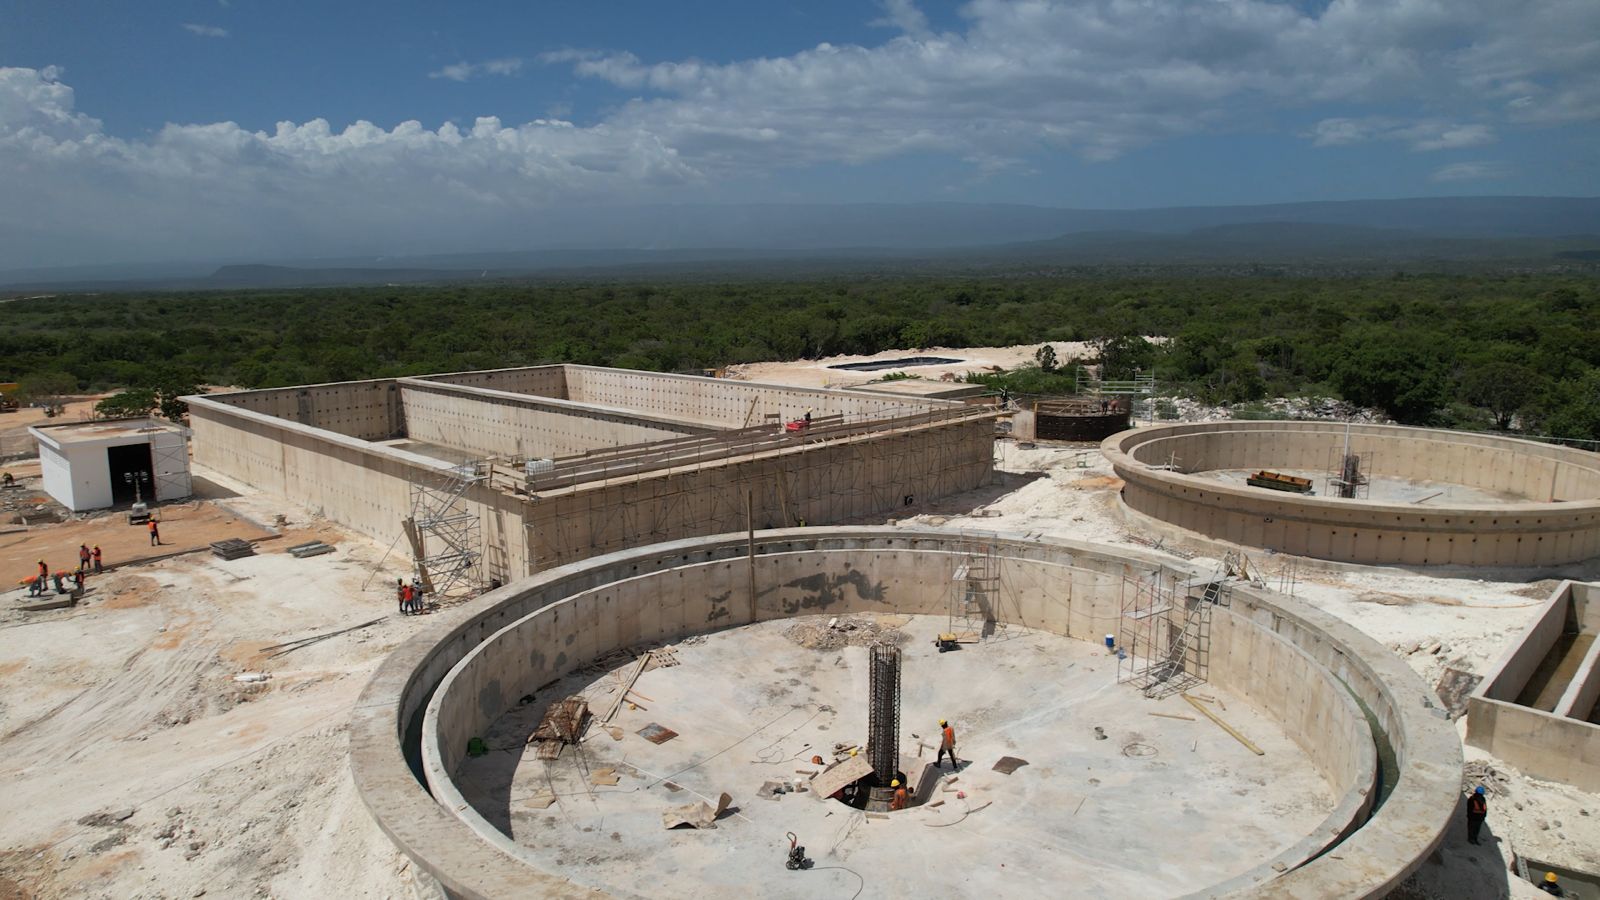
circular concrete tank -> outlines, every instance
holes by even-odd
[[[1125,508],[1154,520],[1218,541],[1328,560],[1373,565],[1546,566],[1577,562],[1600,555],[1600,456],[1585,451],[1490,435],[1404,427],[1314,422],[1213,422],[1153,427],[1124,432],[1104,440],[1102,451],[1125,484],[1121,496]],[[1328,496],[1326,476],[1344,455],[1347,439],[1350,452],[1363,456],[1362,473],[1372,478],[1371,496],[1362,500]],[[1307,496],[1245,485],[1241,474],[1258,470],[1308,475],[1321,495]]]
[[[457,897],[599,896],[585,872],[541,856],[483,818],[454,780],[471,738],[483,735],[520,699],[619,647],[655,645],[713,632],[709,641],[797,616],[863,614],[942,617],[948,609],[950,559],[969,551],[974,535],[892,528],[819,528],[760,532],[749,545],[742,534],[672,542],[590,559],[507,586],[433,622],[385,661],[356,707],[351,744],[353,774],[368,808],[399,847]],[[1455,807],[1462,753],[1455,732],[1415,673],[1373,641],[1329,615],[1269,592],[1237,584],[1212,619],[1208,686],[1234,699],[1241,720],[1276,723],[1284,754],[1300,754],[1328,787],[1329,803],[1310,828],[1217,882],[1189,888],[1193,896],[1381,896],[1411,872],[1437,844]],[[998,534],[980,538],[995,552],[1004,598],[995,615],[1016,632],[1084,642],[1077,650],[1037,651],[1091,654],[1118,615],[1126,581],[1148,577],[1170,564],[1153,555],[1074,542]],[[1102,648],[1099,691],[1121,695],[1137,717],[1157,708],[1117,677]],[[764,827],[740,839],[782,878],[781,858]],[[931,829],[910,823],[919,841],[956,840],[963,829]],[[1187,837],[1176,821],[1169,833],[1171,847],[1186,846]],[[850,857],[852,868],[872,863],[864,848]],[[1385,759],[1381,791],[1374,786],[1378,757]],[[729,785],[748,806],[750,785]],[[1172,752],[1161,764],[1182,767],[1182,755]],[[599,853],[622,836],[596,838]],[[783,802],[824,806],[800,795]],[[1037,892],[1018,880],[1018,895]],[[870,827],[902,827],[898,819]]]

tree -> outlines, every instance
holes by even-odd
[[[1547,387],[1539,373],[1523,365],[1502,361],[1493,361],[1473,367],[1462,376],[1461,383],[1462,396],[1468,403],[1488,410],[1492,416],[1495,428],[1503,431],[1509,429],[1514,418],[1525,410],[1534,399],[1544,393]]]
[[[23,400],[45,408],[48,415],[53,416],[63,410],[65,398],[78,390],[78,381],[73,375],[59,371],[44,371],[20,380],[18,393]]]
[[[1034,354],[1034,358],[1039,368],[1045,372],[1052,372],[1057,367],[1057,356],[1052,344],[1042,344]]]
[[[1140,371],[1149,367],[1154,360],[1156,347],[1137,334],[1123,334],[1102,338],[1094,342],[1098,351],[1101,380],[1130,380]]]
[[[133,388],[121,392],[98,402],[94,407],[96,415],[112,418],[149,416],[159,403],[156,392],[149,388]]]

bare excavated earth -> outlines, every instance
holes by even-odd
[[[365,586],[384,549],[344,534],[337,553],[299,560],[264,542],[254,557],[224,563],[205,551],[91,577],[87,596],[78,607],[33,614],[15,610],[17,591],[0,595],[0,898],[353,897],[405,898],[418,895],[409,865],[374,824],[354,792],[346,760],[347,722],[355,698],[383,656],[424,621],[396,617],[388,591],[395,573],[381,571]],[[282,513],[320,535],[330,529],[291,508],[242,497],[229,503],[254,508],[258,522]],[[93,520],[5,536],[43,546],[60,543],[52,528],[73,528],[72,541],[92,538]],[[379,623],[272,658],[262,648],[375,620]],[[188,521],[227,530],[232,518],[197,509]],[[265,682],[235,681],[243,673],[267,674]],[[101,528],[126,528],[108,517]]]

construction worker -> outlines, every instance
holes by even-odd
[[[1538,885],[1538,888],[1548,894],[1558,897],[1565,897],[1566,894],[1563,888],[1558,884],[1558,876],[1553,872],[1546,872],[1542,883]]]
[[[424,608],[424,590],[420,575],[413,576],[411,587],[412,589],[412,613],[421,613]]]
[[[56,593],[61,594],[67,593],[66,589],[63,585],[63,577],[60,571],[53,573],[52,577]]]
[[[891,781],[891,787],[895,789],[890,807],[890,811],[898,811],[906,808],[908,800],[908,794],[907,790],[897,778]]]
[[[944,718],[939,721],[941,731],[941,741],[936,761],[936,767],[942,768],[943,757],[948,753],[953,769],[959,769],[959,764],[955,752],[955,737],[953,729]]]
[[[93,570],[96,575],[101,574],[103,570],[102,559],[102,552],[97,543],[92,549],[91,553],[93,565]]]
[[[407,586],[403,579],[397,578],[397,597],[400,614],[404,615],[409,613],[408,593]]]
[[[153,518],[148,521],[148,529],[151,546],[158,546],[161,542],[157,520]]]
[[[43,559],[37,560],[38,570],[38,575],[42,583],[47,582],[49,575],[49,570],[48,566]]]
[[[1484,786],[1478,786],[1468,798],[1467,803],[1467,826],[1469,843],[1476,845],[1480,843],[1479,835],[1487,814],[1486,792]]]
[[[86,544],[80,544],[78,555],[79,557],[79,572],[85,572],[88,570],[91,556],[90,550]]]

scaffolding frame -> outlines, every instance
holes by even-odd
[[[1119,619],[1117,682],[1129,684],[1149,698],[1157,699],[1186,691],[1205,683],[1208,679],[1212,609],[1230,603],[1230,563],[1225,561],[1215,574],[1181,582],[1163,567],[1143,579],[1124,575],[1122,604]]]
[[[1076,369],[1075,388],[1080,395],[1086,394],[1095,397],[1103,395],[1125,396],[1130,397],[1130,413],[1136,422],[1143,417],[1153,424],[1155,420],[1155,397],[1158,386],[1153,373],[1136,372],[1133,379],[1101,379],[1099,366],[1080,366]]]
[[[998,615],[1001,582],[998,555],[993,541],[964,535],[950,579],[950,592],[947,630],[958,642],[979,640],[993,636],[997,631],[1005,628]]]
[[[470,596],[481,590],[481,562],[483,555],[482,523],[478,511],[464,501],[470,489],[488,480],[489,462],[466,464],[417,478],[411,482],[411,513],[406,530],[413,546],[414,568],[426,591],[438,598]]]

